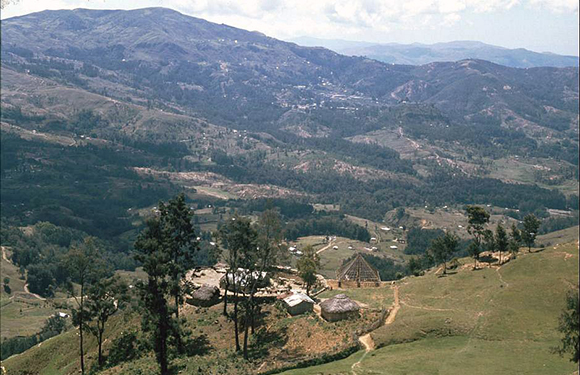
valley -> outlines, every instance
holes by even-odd
[[[560,343],[559,316],[566,307],[566,295],[578,282],[578,188],[579,70],[577,66],[551,67],[513,60],[515,67],[472,57],[413,65],[395,64],[368,57],[343,55],[321,47],[308,47],[161,8],[98,10],[48,10],[2,20],[1,39],[0,191],[2,263],[2,364],[10,374],[146,374],[159,372],[162,340],[170,367],[162,374],[381,374],[574,374],[574,364],[552,350]],[[101,298],[111,313],[99,345],[96,322],[78,323],[82,289],[91,303]],[[359,307],[355,316],[333,322],[321,311],[324,302],[344,299]],[[210,273],[219,296],[211,307],[191,302]],[[307,311],[293,316],[284,299],[299,291]],[[348,264],[357,264],[357,288],[338,275]],[[74,256],[82,254],[85,269],[98,268],[88,279],[75,273]],[[80,327],[84,332],[86,370],[79,360]],[[276,281],[262,294],[263,274]],[[166,337],[152,339],[163,321]],[[361,266],[371,275],[361,281]],[[548,56],[526,55],[542,61]]]

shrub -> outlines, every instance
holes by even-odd
[[[123,362],[130,361],[136,358],[140,355],[140,351],[138,345],[138,340],[136,332],[123,332],[121,335],[113,340],[108,356],[108,366],[114,366]]]

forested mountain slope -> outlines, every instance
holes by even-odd
[[[77,153],[85,149],[61,144],[97,148],[107,155],[98,173],[120,167],[116,175],[132,176],[132,180],[115,180],[114,186],[130,189],[177,182],[176,188],[199,185],[199,178],[182,173],[212,173],[212,195],[249,197],[248,189],[267,188],[270,196],[293,196],[312,203],[339,203],[343,212],[379,220],[389,210],[404,205],[487,203],[528,212],[577,208],[578,74],[578,68],[547,68],[515,69],[480,60],[467,60],[415,66],[387,64],[365,58],[344,56],[322,48],[303,47],[225,25],[218,25],[159,7],[127,11],[115,10],[100,11],[83,9],[43,12],[2,20],[2,129],[19,137],[3,149],[3,205],[8,202],[8,216],[18,215],[22,203],[34,218],[43,204],[32,204],[33,191],[43,184],[29,184],[27,176],[41,169],[52,175],[57,167],[70,174],[71,181],[84,181],[53,153],[49,163],[39,163],[55,142]],[[30,186],[30,198],[11,196],[23,186]],[[156,178],[145,185],[139,181],[148,167]],[[124,200],[124,210],[146,202]],[[120,195],[112,190],[105,200]],[[177,172],[169,180],[163,172]]]

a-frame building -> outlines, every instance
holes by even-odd
[[[364,259],[360,253],[357,253],[354,259],[344,265],[337,270],[337,278],[339,288],[343,282],[349,282],[346,284],[351,284],[351,282],[356,282],[356,287],[361,287],[361,283],[375,283],[376,286],[380,285],[380,276],[378,270],[373,267]]]

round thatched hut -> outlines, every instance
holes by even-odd
[[[320,304],[322,317],[328,321],[336,321],[350,318],[351,317],[358,317],[360,308],[359,305],[344,294],[339,294],[332,298],[325,301]]]
[[[188,299],[187,298],[187,302],[195,306],[209,307],[217,304],[220,300],[220,293],[219,289],[215,286],[204,284],[192,294],[192,298]]]

